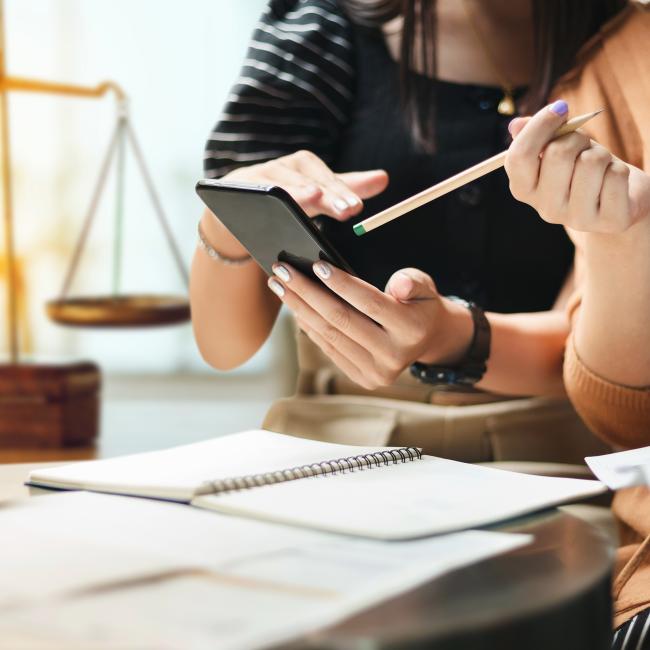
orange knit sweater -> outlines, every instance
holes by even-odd
[[[609,109],[586,129],[592,138],[605,146],[621,159],[650,173],[650,8],[634,3],[607,25],[582,51],[577,72],[561,81],[552,95],[567,99],[574,114],[581,114],[602,106]],[[581,361],[570,338],[565,355],[564,375],[567,392],[580,415],[595,433],[616,447],[631,448],[650,445],[650,388],[632,388],[612,383],[590,371]],[[614,495],[613,510],[621,525],[621,546],[618,551],[614,587],[614,624],[616,628],[643,609],[650,607],[650,489],[643,487],[623,490]],[[572,233],[576,246],[576,273],[578,290],[572,301],[571,310],[575,316],[580,307],[579,287],[581,268],[580,234]]]

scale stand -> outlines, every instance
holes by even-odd
[[[117,84],[111,81],[88,87],[7,76],[5,61],[4,17],[3,4],[0,0],[0,138],[2,170],[4,239],[8,284],[7,299],[9,363],[0,364],[0,447],[7,458],[6,449],[45,448],[58,448],[71,445],[88,447],[88,454],[92,455],[92,444],[98,433],[99,411],[100,370],[93,362],[46,364],[27,363],[20,359],[17,274],[14,243],[8,102],[8,92],[13,91],[34,92],[92,98],[98,98],[113,92],[121,109],[114,139],[116,144],[121,143],[118,162],[122,159],[127,138],[183,279],[187,282],[187,274],[134,134],[129,124],[125,110],[127,96]],[[116,210],[115,264],[113,295],[90,298],[69,298],[68,293],[94,214],[106,177],[104,172],[100,178],[59,299],[48,303],[48,314],[56,322],[81,326],[139,326],[177,323],[189,320],[189,306],[186,297],[140,295],[126,296],[119,293],[119,263],[121,259],[121,200]],[[104,162],[107,171],[111,156]]]

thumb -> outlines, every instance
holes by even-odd
[[[521,132],[531,118],[529,117],[517,117],[512,120],[508,125],[508,130],[513,139]]]
[[[438,293],[435,284],[430,276],[418,269],[408,268],[397,271],[391,277],[386,286],[386,293],[392,296],[401,302],[406,302],[431,299],[437,299]]]
[[[362,199],[372,197],[382,192],[388,186],[388,175],[386,171],[379,169],[377,170],[359,171],[337,174],[338,178],[343,182]]]

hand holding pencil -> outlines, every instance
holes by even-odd
[[[552,134],[568,113],[568,107],[565,101],[558,101],[532,117],[514,120],[510,127],[514,140],[508,152],[505,167],[509,178],[511,192],[515,198],[531,206],[547,222],[561,225],[576,231],[606,234],[622,233],[632,226],[650,215],[650,177],[641,170],[620,160],[607,149],[579,131],[567,135],[559,140],[552,140]]]
[[[383,211],[362,221],[354,226],[354,231],[359,237],[409,212],[489,173],[504,166],[509,150],[506,150],[459,173],[398,203]],[[602,109],[573,118],[554,130],[553,140],[574,132],[594,117],[601,113]],[[541,110],[537,115],[550,112],[555,104]]]

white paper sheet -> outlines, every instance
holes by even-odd
[[[362,606],[402,592],[452,570],[519,547],[533,540],[529,535],[507,534],[489,531],[466,531],[432,538],[403,541],[376,541],[322,534],[314,541],[296,544],[289,548],[235,561],[218,573],[225,575],[277,584],[298,589],[313,589],[324,594],[335,594],[338,599],[345,597],[348,603],[353,601]]]
[[[289,530],[285,527],[204,512],[181,504],[82,492],[69,492],[40,496],[0,508],[0,607],[94,585],[185,568],[217,569],[237,560],[284,549],[293,544],[312,542],[316,536],[312,531]]]
[[[131,579],[133,575],[141,576],[160,575],[177,567],[179,563],[177,559],[162,556],[139,549],[119,547],[101,538],[94,540],[78,539],[70,535],[61,535],[57,531],[39,530],[37,535],[30,526],[21,527],[14,525],[15,521],[0,514],[0,612],[5,607],[17,606],[58,593],[63,593],[83,588],[90,584],[100,584]]]
[[[483,467],[424,455],[423,460],[338,475],[310,478],[260,488],[200,497],[192,501],[193,505],[229,513],[317,529],[382,539],[404,539],[483,526],[537,510],[591,496],[605,491],[606,487],[596,481],[535,476]]]
[[[611,454],[588,457],[585,460],[595,475],[612,490],[642,485],[650,485],[650,446]]]
[[[475,532],[444,538],[399,544],[367,541],[207,512],[180,504],[81,492],[71,492],[38,497],[3,507],[0,511],[1,550],[0,557],[0,609],[96,586],[115,584],[125,580],[184,570],[202,570],[244,578],[258,577],[266,582],[288,584],[328,591],[341,590],[352,573],[361,585],[409,562],[427,575],[426,570],[444,571],[522,543],[520,536]]]
[[[304,622],[316,625],[324,602],[300,594],[275,590],[253,589],[248,586],[197,578],[185,578],[156,584],[146,584],[126,590],[111,591],[55,603],[49,603],[0,615],[0,650],[120,650],[144,649],[169,650],[228,650],[232,648],[251,649],[264,646],[264,636],[268,643],[284,641],[300,633]]]
[[[212,649],[252,649],[282,642],[341,620],[382,600],[414,587],[446,572],[519,547],[531,540],[529,536],[476,531],[407,542],[382,542],[361,540],[320,533],[303,533],[281,526],[287,545],[283,548],[268,546],[262,533],[256,538],[257,549],[250,549],[246,556],[233,550],[228,561],[216,558],[214,564],[221,567],[208,576],[175,578],[44,602],[34,606],[0,612],[0,638],[14,650],[22,648],[101,650],[138,647]],[[89,497],[99,505],[112,497]],[[180,564],[188,548],[177,548]],[[257,523],[259,530],[279,528]],[[153,504],[172,509],[183,507],[169,504]],[[214,522],[230,518],[210,515]],[[222,532],[222,541],[228,540],[226,526]]]

